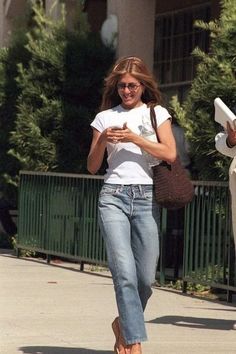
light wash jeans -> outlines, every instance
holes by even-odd
[[[115,288],[116,298],[122,332],[126,344],[131,344],[147,340],[144,318],[143,312],[146,306],[148,300],[152,293],[151,286],[155,279],[156,266],[159,255],[159,237],[158,233],[159,221],[159,209],[154,199],[152,185],[126,185],[104,184],[100,193],[99,202],[99,223],[101,231],[105,241],[107,251],[109,267],[111,271]]]

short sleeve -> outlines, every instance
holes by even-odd
[[[103,132],[105,130],[105,126],[103,116],[101,111],[100,113],[98,113],[95,117],[95,118],[90,125],[90,126],[94,128],[100,132]]]
[[[171,116],[167,109],[159,105],[158,105],[153,109],[155,109],[157,124],[157,126],[159,126],[164,122],[169,119],[171,119]]]

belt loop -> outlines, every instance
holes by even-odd
[[[119,187],[117,189],[118,192],[122,192],[124,188],[124,187],[123,183],[122,185],[119,185]]]
[[[139,188],[140,195],[142,195],[143,191],[142,185],[139,184],[138,186]]]

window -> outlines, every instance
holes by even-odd
[[[190,86],[195,74],[195,68],[196,64],[195,60],[191,54],[194,48],[198,46],[204,51],[207,52],[209,47],[209,32],[194,27],[194,22],[197,20],[202,20],[205,22],[210,22],[210,3],[205,3],[204,5],[158,15],[156,18],[155,29],[156,41],[155,39],[154,58],[154,69],[161,89],[169,98],[174,94],[178,94],[180,100],[182,100]]]

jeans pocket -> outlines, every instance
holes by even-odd
[[[154,195],[153,191],[153,187],[152,185],[150,186],[146,186],[143,191],[144,198],[148,200],[153,200]]]
[[[119,186],[118,185],[114,185],[104,184],[102,187],[101,191],[100,192],[100,197],[105,196],[112,196],[116,194],[117,194],[118,190],[119,190]]]

